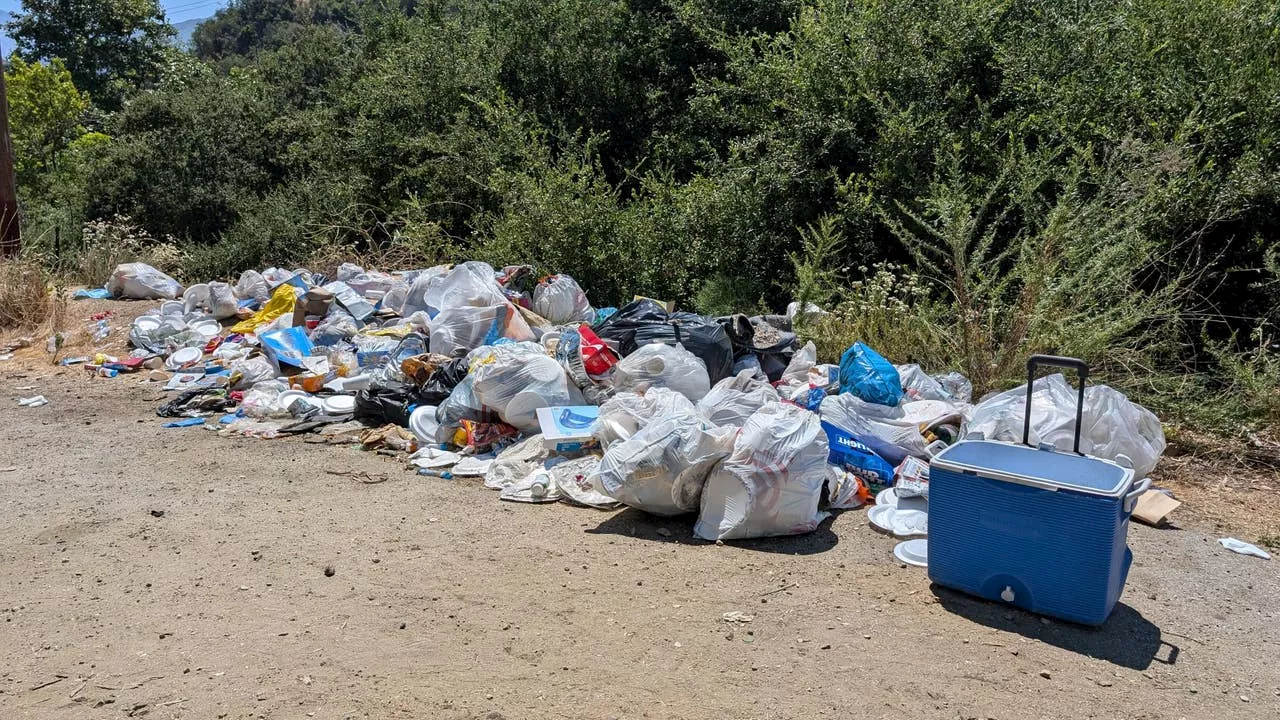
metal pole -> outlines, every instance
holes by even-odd
[[[7,88],[5,84],[3,54],[0,50],[0,257],[16,258],[21,248],[21,234],[12,149],[8,118]]]

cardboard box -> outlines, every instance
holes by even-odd
[[[571,407],[547,407],[537,409],[537,416],[543,437],[544,447],[553,452],[565,453],[576,452],[592,448],[599,444],[591,433],[599,417],[599,406],[573,406]]]

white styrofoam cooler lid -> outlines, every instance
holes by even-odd
[[[1107,497],[1120,497],[1129,491],[1134,479],[1134,471],[1103,459],[1066,452],[1033,448],[1025,445],[990,441],[963,441],[948,448],[932,459],[931,467],[957,472],[975,474],[994,479],[1053,490],[1066,490]]]

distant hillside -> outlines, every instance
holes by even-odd
[[[175,44],[181,47],[186,47],[190,45],[194,31],[198,25],[210,18],[196,18],[173,24],[176,31],[176,35],[174,40]]]

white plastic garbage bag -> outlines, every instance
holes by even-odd
[[[237,316],[238,303],[233,290],[229,284],[216,281],[208,283],[209,295],[209,311],[217,320],[224,320]]]
[[[507,338],[518,342],[531,341],[535,339],[531,329],[513,305],[505,302],[487,307],[463,306],[446,309],[438,314],[431,322],[430,343],[430,352],[453,357],[459,356],[479,347],[490,344],[500,338]]]
[[[827,470],[828,440],[817,415],[792,405],[778,403],[763,407],[749,419],[736,439],[733,453],[712,472],[703,489],[700,515],[694,531],[697,536],[711,541],[800,534],[813,531],[826,516],[817,509]]]
[[[886,406],[865,401],[850,392],[826,397],[820,407],[821,418],[849,432],[873,435],[887,442],[898,446],[912,455],[924,459],[931,457],[927,449],[928,443],[920,431],[921,424],[928,426],[942,422],[960,423],[970,406],[934,401],[919,401],[907,403],[901,406]]]
[[[705,365],[701,359],[684,349],[682,345],[670,346],[660,343],[653,343],[641,347],[620,361],[614,370],[612,381],[616,390],[620,392],[640,392],[652,387],[666,387],[681,393],[694,402],[700,401],[710,390],[710,379]]]
[[[599,417],[593,429],[593,435],[606,450],[615,443],[630,438],[646,426],[655,418],[678,413],[694,413],[696,409],[693,403],[685,396],[668,388],[654,387],[646,391],[643,395],[634,393],[618,393],[600,406]]]
[[[627,440],[612,445],[605,453],[600,466],[599,485],[604,493],[629,506],[658,515],[671,516],[691,512],[697,509],[704,481],[715,464],[730,453],[736,429],[710,428],[696,413],[675,413],[658,418]]]
[[[271,294],[270,286],[263,275],[254,270],[246,270],[241,275],[234,288],[235,296],[242,300],[254,299],[261,303],[265,303],[270,300]]]
[[[546,354],[542,346],[535,343],[513,343],[486,348],[471,359],[471,369],[476,397],[486,406],[497,412],[505,422],[526,433],[537,433],[540,429],[536,414],[538,408],[582,405],[584,401],[580,391],[571,381],[560,364]]]
[[[621,504],[617,500],[602,493],[596,486],[599,476],[599,470],[602,460],[599,455],[587,455],[580,458],[560,462],[551,466],[549,470],[556,487],[560,492],[564,501],[571,504],[607,510],[618,508]]]
[[[362,267],[353,263],[345,262],[338,267],[335,279],[343,282],[347,282],[359,275],[365,273],[365,269]]]
[[[779,402],[780,398],[779,394],[767,381],[758,377],[750,370],[745,370],[736,376],[725,379],[718,383],[696,405],[698,413],[714,425],[740,427],[757,411],[766,405]]]
[[[594,317],[595,312],[588,300],[584,291],[573,278],[567,275],[554,275],[539,284],[534,290],[532,304],[533,311],[556,325],[568,324],[574,322],[590,322]]]
[[[117,266],[106,284],[106,288],[115,298],[144,299],[176,299],[182,293],[182,287],[177,281],[153,267],[144,263],[126,263]]]
[[[1081,434],[1080,451],[1089,455],[1131,465],[1138,480],[1146,477],[1154,468],[1166,445],[1162,427],[1155,415],[1109,386],[1095,385],[1086,388]],[[1047,443],[1061,450],[1071,450],[1074,442],[1075,416],[1078,393],[1061,373],[1037,379],[1032,394],[1032,418],[1029,442],[1035,445]],[[1027,388],[1023,386],[989,397],[975,407],[964,429],[964,437],[980,434],[984,439],[1010,442],[1022,442]]]
[[[430,313],[437,313],[448,309],[462,307],[489,307],[508,303],[497,281],[493,268],[485,263],[472,261],[464,263],[454,268],[439,281],[429,283],[425,293],[425,300]]]
[[[500,490],[521,480],[540,468],[549,455],[541,434],[536,434],[502,450],[486,472],[484,479],[485,487],[496,490]]]

